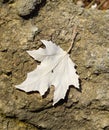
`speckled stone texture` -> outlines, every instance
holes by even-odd
[[[42,1],[43,0],[18,0],[16,3],[16,7],[19,15],[23,17],[29,15],[34,11],[35,12],[37,12],[38,6]]]
[[[47,0],[44,6],[39,10],[38,15],[29,17],[26,20],[20,17],[17,12],[17,6],[16,1],[12,3],[3,4],[0,9],[0,117],[0,129],[3,130],[46,130],[108,130],[109,128],[109,11],[102,11],[87,9],[88,10],[75,6],[71,0],[62,0],[56,1],[52,0]],[[76,38],[74,46],[72,50],[71,55],[72,60],[76,63],[77,69],[78,74],[80,75],[81,91],[75,89],[71,86],[66,96],[65,100],[60,101],[56,106],[52,107],[52,99],[54,89],[53,86],[43,98],[38,92],[31,93],[27,93],[20,91],[15,88],[15,85],[20,83],[26,79],[27,73],[35,69],[39,63],[35,62],[26,52],[28,50],[37,49],[42,46],[41,39],[51,40],[57,44],[65,50],[69,48],[72,38],[72,32],[74,23],[78,25],[78,34]]]

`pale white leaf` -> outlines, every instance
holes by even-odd
[[[41,61],[41,64],[37,66],[37,68],[33,71],[27,74],[27,77],[25,81],[19,85],[16,85],[16,88],[20,89],[26,92],[35,91],[39,91],[41,95],[44,95],[45,93],[51,85],[54,85],[55,89],[53,101],[53,105],[57,103],[60,99],[64,99],[65,96],[68,89],[70,85],[72,85],[77,88],[79,88],[79,79],[78,81],[79,76],[76,73],[75,65],[70,58],[69,55],[58,46],[52,42],[51,41],[41,40],[45,46],[47,48],[41,49],[43,48],[39,48],[38,50],[27,51],[29,55],[33,57],[36,60]]]

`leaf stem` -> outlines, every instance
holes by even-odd
[[[74,25],[73,34],[73,36],[71,44],[68,50],[67,51],[68,55],[70,53],[74,45],[74,42],[77,35],[77,25]]]
[[[90,4],[87,6],[86,7],[88,10],[95,2],[95,0],[92,0]]]
[[[102,0],[100,4],[98,5],[97,9],[100,9],[101,5],[102,7],[103,5],[106,1],[107,0]]]

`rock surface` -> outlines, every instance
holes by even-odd
[[[43,1],[41,0],[18,0],[16,3],[17,7],[16,5],[18,13],[20,16],[25,16],[30,15],[36,8],[36,12],[37,12],[38,4],[39,4]]]
[[[41,8],[39,12],[37,17],[32,17],[31,19],[25,20],[19,17],[16,12],[17,8],[16,1],[12,3],[7,4],[3,4],[0,9],[0,76],[0,118],[0,130],[20,130],[18,129],[26,130],[58,130],[109,130],[109,21],[109,11],[86,10],[76,6],[72,2],[72,0],[54,1],[55,0],[50,1],[48,0],[43,8]],[[65,100],[60,101],[57,105],[53,107],[52,104],[53,88],[51,88],[49,92],[46,96],[42,98],[38,92],[30,93],[26,93],[15,89],[15,85],[20,83],[25,80],[27,73],[35,69],[38,64],[25,52],[28,50],[36,49],[42,46],[40,39],[52,40],[61,46],[65,51],[69,47],[71,42],[72,36],[73,24],[78,24],[78,35],[76,39],[74,47],[72,50],[71,57],[77,66],[77,71],[80,76],[81,84],[81,92],[72,87],[71,86]]]

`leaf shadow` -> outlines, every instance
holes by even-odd
[[[60,106],[63,105],[63,104],[68,102],[68,99],[70,91],[72,88],[77,90],[78,91],[82,93],[82,89],[81,84],[82,82],[80,78],[79,81],[79,88],[75,88],[75,86],[71,85],[70,85],[68,90],[67,91],[66,95],[64,99],[62,99],[55,104],[54,107]]]
[[[50,92],[50,88],[48,88],[48,89],[42,97],[42,98],[46,98]]]
[[[48,89],[45,93],[43,96],[42,94],[42,98],[46,98],[50,92],[50,88],[48,88]],[[28,96],[29,95],[36,93],[34,94],[38,93],[36,94],[41,94],[38,92],[40,91],[30,91],[32,92],[27,92]],[[22,91],[21,89],[20,91]],[[23,90],[23,92],[24,92],[24,91]],[[41,96],[41,95],[40,95],[40,96]]]
[[[82,82],[80,78],[79,81],[79,88],[75,88],[75,86],[71,85],[70,84],[68,91],[67,89],[66,95],[64,99],[61,99],[53,106],[56,107],[63,105],[63,104],[68,102],[68,99],[70,91],[72,88],[77,90],[78,91],[82,93],[82,89],[81,84]],[[48,89],[42,97],[42,98],[46,98],[48,95],[49,93],[50,95],[50,91],[52,88],[51,87],[49,88]],[[39,94],[39,92],[37,91],[30,91],[32,92],[28,92],[25,94],[30,95],[35,93]],[[21,90],[19,90],[23,92],[25,91]],[[54,86],[53,87],[54,89]],[[54,90],[53,89],[53,91],[54,91]],[[53,103],[53,100],[52,101]]]

